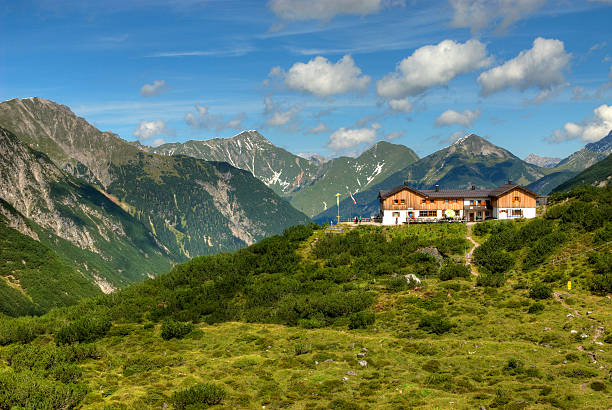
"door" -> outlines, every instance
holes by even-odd
[[[474,222],[474,213],[470,212],[469,215],[469,220],[470,222]]]

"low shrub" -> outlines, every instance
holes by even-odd
[[[174,338],[181,339],[193,330],[193,324],[189,323],[183,323],[170,319],[163,322],[161,328],[161,337],[165,340],[169,340]]]
[[[349,329],[364,329],[374,324],[375,320],[375,316],[372,312],[362,311],[360,312],[354,313],[349,316],[349,326],[348,324]]]
[[[440,335],[445,333],[451,330],[455,325],[449,321],[442,315],[435,314],[433,315],[427,315],[422,317],[417,327],[426,331],[429,333],[434,333]]]
[[[226,398],[226,392],[222,387],[209,383],[200,383],[188,389],[176,392],[172,396],[172,401],[175,407],[180,410],[194,408],[192,409],[203,407],[203,405],[215,405],[220,403]]]
[[[529,290],[529,297],[533,299],[540,300],[548,299],[552,297],[553,291],[550,287],[542,283],[535,283]]]
[[[90,342],[98,339],[104,336],[111,327],[111,322],[109,318],[105,316],[86,316],[60,328],[55,335],[55,340],[57,344],[70,344],[76,342]]]
[[[449,262],[442,266],[438,275],[440,280],[445,281],[457,278],[467,278],[471,276],[470,268],[466,265],[461,263],[457,263]]]
[[[504,285],[506,278],[505,274],[502,272],[489,272],[485,271],[480,274],[477,279],[477,286],[493,287],[498,288]]]
[[[594,381],[590,384],[590,388],[595,391],[606,391],[606,385],[604,382],[600,381]]]
[[[296,343],[294,347],[294,352],[295,356],[297,356],[310,353],[312,352],[312,348],[311,345],[301,341],[297,343]]]
[[[531,314],[535,314],[540,312],[544,310],[544,305],[536,302],[536,303],[531,304],[528,309],[528,313]]]

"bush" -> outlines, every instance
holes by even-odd
[[[550,287],[542,283],[535,283],[529,290],[529,297],[533,299],[540,300],[548,299],[552,297],[553,291]]]
[[[360,312],[354,313],[349,316],[349,326],[348,324],[349,329],[364,329],[374,324],[375,320],[375,316],[372,312],[362,311]]]
[[[544,310],[544,305],[536,302],[529,306],[528,311],[529,314],[535,314],[540,312]]]
[[[169,340],[173,338],[181,339],[193,330],[193,324],[189,323],[183,323],[170,319],[163,322],[161,328],[161,337],[165,340]]]
[[[312,349],[311,345],[300,341],[301,342],[296,343],[294,347],[294,354],[297,356],[310,353]]]
[[[501,272],[497,273],[487,272],[485,271],[478,276],[477,281],[477,286],[493,287],[497,288],[503,286],[506,280],[505,274]]]
[[[444,334],[452,329],[455,325],[446,319],[444,316],[435,314],[433,315],[427,315],[422,317],[417,327],[430,333],[434,333],[438,335]]]
[[[111,327],[111,322],[109,318],[105,316],[86,316],[62,327],[55,333],[55,340],[57,344],[70,344],[76,342],[90,342],[98,339],[104,336]]]
[[[209,383],[200,383],[188,389],[176,392],[172,396],[172,401],[175,407],[180,410],[191,408],[197,408],[202,405],[215,405],[220,403],[226,398],[226,392],[222,387]]]
[[[467,278],[471,276],[470,268],[466,265],[461,263],[457,263],[449,262],[442,266],[438,275],[440,280],[445,281],[457,278]]]
[[[590,388],[595,391],[606,391],[606,385],[604,382],[600,381],[594,381],[590,384]]]
[[[495,274],[505,272],[511,269],[514,265],[514,258],[506,252],[500,250],[488,241],[481,246],[475,249],[473,255],[476,263],[487,271]]]
[[[44,333],[44,328],[36,318],[28,317],[24,317],[22,318],[0,318],[0,346],[15,343],[27,343],[31,341],[39,334]]]
[[[87,387],[82,384],[64,384],[30,372],[18,373],[11,371],[0,372],[0,409],[24,408],[33,409],[54,409],[77,408],[87,393]]]

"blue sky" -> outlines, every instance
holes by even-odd
[[[33,96],[43,97],[66,105],[102,130],[111,130],[126,139],[148,144],[232,136],[244,129],[256,129],[274,143],[296,153],[317,153],[327,156],[358,153],[379,139],[407,145],[424,157],[467,133],[476,133],[524,158],[529,153],[562,157],[606,135],[612,124],[612,1],[526,0],[402,0],[281,0],[259,1],[208,0],[129,0],[85,1],[23,0],[0,4],[0,100]]]

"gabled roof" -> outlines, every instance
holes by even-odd
[[[485,190],[459,189],[433,190],[418,190],[407,185],[401,185],[390,190],[380,190],[378,196],[379,198],[383,200],[395,194],[404,190],[410,191],[420,196],[427,198],[480,198],[489,197],[496,198],[514,189],[518,189],[536,198],[539,195],[517,184],[505,184],[497,188]]]
[[[424,194],[416,189],[404,184],[394,188],[390,190],[380,190],[378,196],[381,199],[385,199],[388,197],[404,190],[407,190],[412,192],[420,196],[427,196]]]

